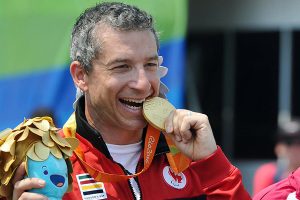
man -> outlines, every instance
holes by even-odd
[[[277,158],[277,162],[272,162],[266,163],[259,167],[256,171],[254,175],[253,184],[253,193],[256,194],[260,191],[268,186],[278,182],[289,176],[288,175],[292,172],[296,170],[300,165],[300,156],[299,158],[300,150],[300,119],[293,119],[281,124],[276,132],[276,138],[277,142],[275,146],[275,151]]]
[[[207,116],[203,114],[182,109],[174,110],[165,121],[165,133],[182,153],[193,161],[188,168],[181,173],[176,173],[171,169],[168,154],[170,150],[167,139],[162,133],[158,136],[156,149],[148,149],[156,140],[147,140],[148,132],[151,128],[144,119],[142,112],[142,105],[145,100],[159,95],[161,85],[159,72],[161,61],[158,54],[159,46],[157,34],[153,26],[153,20],[151,16],[135,7],[119,3],[102,3],[85,11],[76,22],[72,33],[71,60],[70,71],[75,84],[84,94],[77,102],[74,121],[70,120],[66,126],[74,129],[77,137],[80,141],[80,149],[71,159],[73,167],[73,190],[69,193],[65,194],[64,199],[181,199],[197,198],[203,195],[207,195],[207,199],[251,199],[242,184],[239,170],[231,165],[215,142]],[[42,195],[25,192],[29,189],[43,187],[46,182],[34,178],[21,180],[24,174],[24,167],[20,166],[17,171],[14,178],[15,185],[13,199],[45,199]],[[148,158],[148,154],[154,155],[152,162]]]
[[[276,178],[278,182],[264,189],[257,194],[254,198],[256,200],[282,199],[286,200],[293,200],[300,199],[300,172],[299,163],[300,159],[299,155],[300,151],[300,123],[299,119],[293,119],[280,125],[278,133],[278,141],[285,147],[284,157],[286,161],[285,165],[280,169],[273,170],[268,166],[268,172],[263,167],[262,170],[265,170],[263,176],[260,170],[255,176],[254,183],[259,182],[258,178],[263,178],[267,179],[269,175],[273,175],[271,182]],[[264,180],[263,183],[269,180]],[[281,177],[284,176],[285,180]],[[276,170],[276,173],[273,172]]]

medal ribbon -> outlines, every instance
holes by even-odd
[[[149,124],[147,130],[145,139],[144,156],[144,168],[139,172],[135,174],[130,175],[126,175],[112,174],[97,170],[87,163],[85,160],[83,152],[79,145],[75,150],[74,153],[88,173],[97,181],[102,182],[115,182],[127,180],[131,178],[135,177],[145,172],[150,166],[152,162],[158,142],[160,134],[160,131],[156,129]],[[171,167],[175,173],[179,173],[188,167],[191,161],[181,153],[172,142],[169,138],[165,137],[170,148],[170,153],[167,153],[168,160]],[[76,125],[75,114],[73,113],[70,117],[66,123],[63,128],[63,132],[66,137],[75,137],[76,133]]]

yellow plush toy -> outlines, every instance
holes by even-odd
[[[11,185],[10,181],[13,176],[15,171],[21,163],[25,161],[27,176],[32,177],[32,176],[44,179],[46,181],[46,185],[43,191],[32,191],[34,192],[41,193],[53,199],[60,199],[63,194],[67,190],[71,190],[72,186],[72,177],[71,179],[72,167],[69,158],[78,144],[78,140],[75,138],[62,138],[57,132],[59,129],[54,126],[53,121],[50,117],[38,117],[31,119],[25,119],[22,123],[12,130],[8,128],[0,133],[0,177],[1,181],[0,186],[0,197],[9,197],[12,193],[13,186]],[[60,174],[56,171],[61,168],[67,172]],[[60,197],[52,197],[48,195],[56,195],[62,193]]]

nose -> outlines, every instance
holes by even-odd
[[[140,91],[149,91],[151,88],[151,78],[150,74],[147,73],[144,68],[139,68],[141,69],[137,69],[135,73],[132,81],[131,82],[130,87]]]

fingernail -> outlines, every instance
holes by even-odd
[[[38,180],[38,184],[41,186],[44,186],[45,185],[45,181],[43,180]]]

